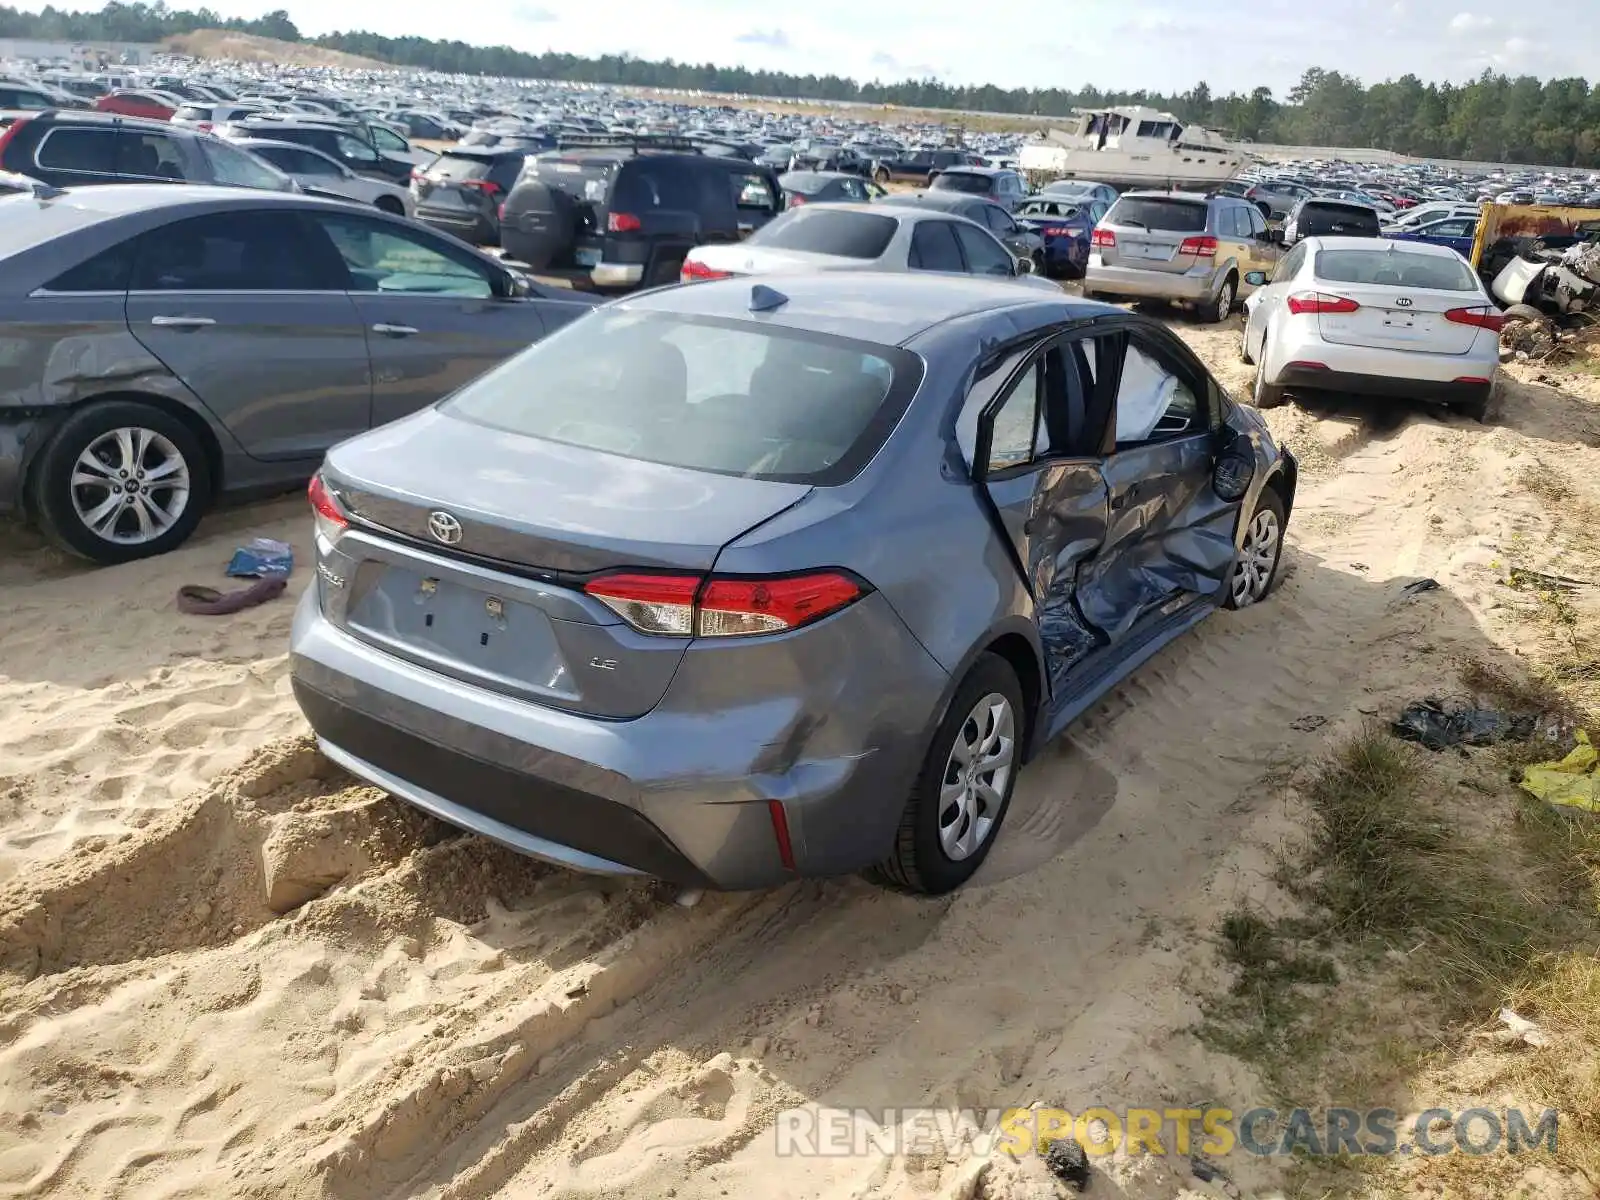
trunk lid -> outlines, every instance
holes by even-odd
[[[859,259],[817,252],[770,249],[752,245],[701,246],[692,253],[693,259],[710,268],[736,275],[755,275],[799,271],[868,269],[875,265],[876,259]]]
[[[1115,245],[1099,247],[1104,265],[1180,274],[1186,273],[1202,261],[1197,255],[1181,251],[1186,240],[1205,236],[1209,209],[1205,201],[1160,197],[1123,197],[1114,204],[1101,224],[1115,236]]]
[[[1454,355],[1468,354],[1480,330],[1477,326],[1448,321],[1444,314],[1453,309],[1483,304],[1481,299],[1455,292],[1435,292],[1391,286],[1328,284],[1329,289],[1361,305],[1354,313],[1321,312],[1317,316],[1319,332],[1323,339],[1332,344],[1382,347],[1387,349]]]
[[[361,640],[441,673],[502,693],[588,715],[625,719],[647,713],[661,698],[690,639],[639,634],[581,588],[586,578],[615,567],[707,573],[724,545],[805,497],[810,487],[676,468],[489,428],[430,409],[332,450],[323,477],[355,520],[336,546],[337,574],[346,581],[333,601],[330,618]]]

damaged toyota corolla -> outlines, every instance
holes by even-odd
[[[595,310],[429,409],[334,447],[311,487],[318,575],[295,616],[291,661],[294,692],[328,757],[400,799],[523,852],[582,870],[653,875],[693,887],[741,889],[858,870],[901,890],[940,894],[966,882],[994,844],[1023,763],[1120,679],[1217,608],[1252,605],[1275,584],[1297,469],[1254,410],[1234,403],[1181,342],[1156,322],[1106,306],[980,280],[815,274],[664,288]]]

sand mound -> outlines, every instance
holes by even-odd
[[[305,67],[327,67],[391,71],[399,69],[392,64],[361,56],[304,43],[291,42],[255,35],[211,29],[170,37],[165,41],[171,52],[196,58],[243,62],[256,62]]]
[[[1287,762],[1452,677],[1461,657],[1503,658],[1496,564],[1514,552],[1539,570],[1560,556],[1545,506],[1518,486],[1529,470],[1554,472],[1588,496],[1600,477],[1600,407],[1529,377],[1507,380],[1499,426],[1390,411],[1277,409],[1269,419],[1306,462],[1285,582],[1272,604],[1211,619],[1098,704],[1023,775],[1005,835],[972,888],[935,902],[887,894],[852,878],[678,905],[664,885],[573,876],[441,826],[331,768],[304,736],[282,684],[287,605],[208,625],[171,611],[175,577],[215,569],[242,530],[302,534],[298,504],[227,517],[193,548],[160,563],[85,574],[24,543],[0,568],[18,603],[0,622],[0,701],[18,714],[0,737],[0,1118],[0,1189],[28,1196],[487,1197],[1034,1197],[1051,1193],[1041,1163],[987,1164],[965,1155],[778,1159],[774,1115],[791,1106],[1157,1105],[1219,1097],[1244,1104],[1261,1092],[1239,1066],[1194,1042],[1197,985],[1216,971],[1208,935],[1220,911],[1268,887],[1269,849],[1288,829],[1268,779]],[[1194,1181],[1178,1160],[1096,1162],[1117,1195],[1168,1198]],[[1179,328],[1238,387],[1249,377],[1232,359],[1237,329]],[[1271,1182],[1270,1165],[1229,1160],[1235,1183]],[[1443,586],[1412,597],[1404,585],[1424,575]]]

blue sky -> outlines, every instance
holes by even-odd
[[[1052,5],[972,0],[813,0],[787,5],[735,0],[482,0],[455,10],[434,0],[211,0],[210,7],[228,15],[253,16],[282,7],[308,35],[339,28],[504,43],[532,51],[607,52],[742,64],[752,67],[894,79],[931,73],[951,82],[1184,90],[1203,77],[1217,93],[1267,83],[1281,96],[1312,64],[1353,73],[1369,82],[1411,71],[1425,80],[1464,80],[1489,67],[1515,74],[1600,76],[1600,38],[1593,31],[1600,0],[1549,0],[1521,6],[1498,0],[1368,0],[1068,0]],[[168,0],[172,7],[200,7],[203,0]],[[22,0],[21,8],[38,10],[46,0]],[[75,0],[54,0],[60,7],[77,8]]]

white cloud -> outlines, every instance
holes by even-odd
[[[753,29],[737,36],[734,40],[737,44],[763,47],[771,49],[786,50],[791,48],[790,40],[786,32],[778,27],[769,30]]]
[[[1455,15],[1449,23],[1449,28],[1452,33],[1459,34],[1468,34],[1480,32],[1489,29],[1495,24],[1494,19],[1488,16],[1464,11]]]

